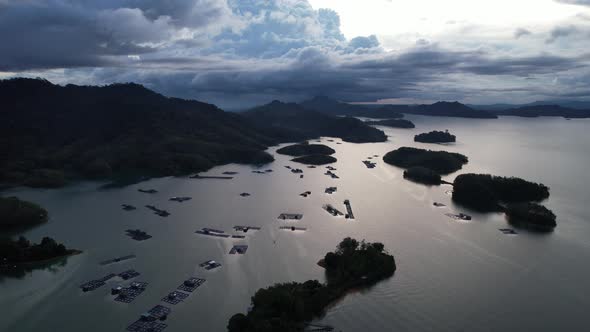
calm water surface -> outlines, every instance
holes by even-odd
[[[48,269],[30,271],[21,278],[0,278],[0,331],[120,331],[191,275],[208,280],[183,303],[173,307],[167,331],[224,331],[228,318],[234,313],[245,312],[256,289],[278,282],[324,279],[322,269],[315,263],[345,236],[381,242],[394,254],[399,267],[395,276],[365,291],[349,295],[330,309],[321,322],[345,331],[581,331],[587,329],[590,286],[590,214],[587,205],[590,200],[590,177],[586,169],[590,164],[589,121],[552,118],[526,119],[505,117],[498,120],[474,120],[410,116],[418,128],[411,130],[383,128],[390,137],[388,142],[368,145],[321,141],[336,149],[338,180],[323,175],[325,168],[308,169],[294,164],[285,156],[275,155],[277,161],[262,168],[275,170],[267,175],[254,174],[252,166],[228,165],[207,172],[216,175],[228,170],[240,172],[233,180],[198,180],[163,178],[116,190],[97,190],[96,183],[85,183],[58,190],[19,189],[7,193],[42,204],[51,213],[51,222],[24,233],[35,242],[48,235],[84,252]],[[497,230],[507,225],[503,214],[477,214],[454,205],[446,192],[450,186],[428,187],[403,180],[402,170],[385,164],[377,157],[378,167],[369,171],[360,161],[371,155],[381,155],[402,145],[461,152],[471,160],[462,170],[445,178],[450,181],[465,171],[517,176],[549,185],[552,197],[544,203],[558,215],[558,226],[552,234],[541,234],[522,231],[516,236],[505,236]],[[109,293],[116,280],[93,292],[82,293],[78,286],[85,281],[131,268],[143,273],[136,280],[149,282],[148,289],[131,304],[115,303]],[[193,233],[202,226],[230,230],[232,225],[250,225],[263,227],[243,240],[208,238]],[[435,129],[448,129],[458,137],[458,143],[447,146],[413,143],[413,135]],[[357,220],[353,221],[332,217],[320,207],[327,202],[342,207],[343,199],[350,199]],[[304,213],[299,225],[309,230],[297,233],[277,229],[283,224],[275,218],[282,212]],[[144,242],[132,241],[123,234],[126,228],[142,228],[154,237]],[[137,259],[100,267],[98,261],[134,253]],[[475,217],[470,223],[457,222],[443,215],[449,212],[467,212]],[[197,264],[209,259],[219,260],[224,266],[214,271],[203,271]],[[172,212],[168,218],[161,218],[142,207],[149,203]],[[233,243],[250,245],[246,256],[227,254]],[[192,196],[193,200],[181,203],[167,201],[170,196]],[[304,168],[304,179],[290,172],[284,165]],[[160,192],[153,195],[138,193],[137,188],[154,188]],[[134,204],[139,210],[127,212],[120,209],[122,203]],[[334,195],[323,194],[327,186],[339,187]],[[306,199],[298,195],[309,189],[313,194]],[[435,201],[447,204],[446,208],[434,208]],[[252,193],[251,197],[239,197],[242,192]]]

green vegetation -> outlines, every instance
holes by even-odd
[[[323,165],[332,163],[337,162],[336,158],[328,155],[318,154],[311,154],[313,155],[308,155],[292,159],[291,161],[309,165]]]
[[[414,136],[414,141],[418,142],[427,143],[447,143],[456,142],[456,136],[451,134],[447,131],[432,131],[428,133],[422,133]]]
[[[25,264],[41,262],[69,255],[80,253],[80,251],[68,249],[62,244],[57,243],[55,240],[49,237],[44,237],[40,244],[34,244],[22,236],[16,241],[9,239],[0,239],[0,264],[8,267],[17,266],[21,264]]]
[[[48,214],[46,210],[34,203],[23,201],[15,197],[0,197],[0,230],[23,228],[41,223],[46,222],[48,218]]]
[[[494,176],[487,174],[461,174],[454,180],[453,200],[470,208],[481,211],[503,211],[504,209],[499,203],[517,203],[535,201],[540,201],[549,197],[549,188],[542,184],[538,184],[514,177],[504,177]]]
[[[10,186],[59,187],[74,179],[110,179],[128,175],[136,178],[155,176],[182,175],[206,170],[214,166],[233,162],[240,163],[262,164],[273,161],[273,157],[264,151],[268,146],[277,144],[282,140],[271,131],[266,131],[251,125],[248,120],[237,114],[224,112],[213,105],[196,101],[165,97],[136,84],[117,84],[100,87],[94,86],[54,85],[47,81],[38,79],[0,80],[0,97],[2,104],[0,115],[0,185]]]
[[[440,185],[442,181],[441,176],[437,173],[428,168],[418,166],[416,167],[412,167],[404,171],[403,176],[407,179],[416,182],[429,185]]]
[[[518,203],[508,204],[506,210],[506,214],[510,223],[519,226],[523,226],[543,230],[552,230],[556,225],[556,217],[553,212],[540,204],[530,202],[528,203]]]
[[[370,121],[364,122],[369,125],[382,126],[390,127],[395,128],[399,128],[408,129],[415,128],[415,125],[411,121],[403,119],[389,119],[385,120],[375,121]]]
[[[252,309],[247,315],[237,314],[231,317],[228,324],[228,332],[246,332],[253,331],[260,332],[283,331],[288,332],[303,331],[305,324],[313,319],[322,315],[327,306],[345,295],[347,291],[360,287],[365,287],[392,276],[396,269],[395,258],[385,252],[383,244],[359,242],[350,238],[345,238],[338,246],[336,251],[326,254],[323,260],[318,263],[326,269],[327,283],[323,284],[314,279],[301,283],[296,282],[277,284],[267,288],[258,290],[252,298]]]
[[[335,153],[335,150],[326,145],[318,144],[310,144],[307,142],[303,143],[297,144],[287,146],[279,149],[276,152],[280,154],[294,156],[298,157],[301,156],[316,154],[323,155],[331,155]]]
[[[305,108],[295,103],[283,103],[279,101],[274,101],[270,103],[253,109],[242,114],[251,121],[251,123],[259,128],[260,132],[264,132],[278,138],[282,141],[298,141],[316,138],[323,136],[340,138],[345,141],[355,143],[383,142],[387,140],[387,136],[382,131],[367,125],[358,119],[350,117],[339,117],[326,114]]]
[[[440,174],[448,174],[456,171],[462,168],[462,166],[468,162],[468,158],[462,154],[446,152],[447,151],[435,151],[406,147],[402,147],[398,149],[387,153],[383,158],[386,163],[403,168],[409,168],[418,166],[428,168]]]

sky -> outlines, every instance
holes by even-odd
[[[541,100],[590,100],[590,0],[243,0],[0,0],[0,78],[24,76],[45,78],[55,83],[99,85],[121,82],[136,82],[169,96],[203,100],[227,109],[245,108],[273,100],[298,101],[318,95],[326,95],[346,102],[426,103],[440,100],[459,101],[472,104],[525,103]]]

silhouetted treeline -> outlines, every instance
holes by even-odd
[[[58,243],[53,239],[45,236],[39,244],[32,243],[24,237],[22,235],[18,240],[14,241],[9,239],[0,238],[0,264],[12,265],[16,265],[24,263],[31,263],[41,261],[63,256],[76,252],[75,250],[69,250],[62,244]]]
[[[385,252],[383,244],[359,242],[350,238],[345,238],[338,246],[337,250],[327,254],[320,264],[326,269],[327,283],[323,284],[314,279],[301,283],[295,282],[278,284],[258,290],[252,298],[252,307],[247,315],[237,314],[231,317],[228,324],[228,332],[261,332],[282,331],[289,332],[302,331],[307,323],[323,314],[326,307],[346,294],[348,290],[358,287],[368,286],[393,275],[396,269],[395,258]]]
[[[461,154],[442,151],[436,151],[420,149],[408,147],[402,147],[396,150],[388,152],[383,158],[384,161],[389,164],[404,168],[409,168],[418,166],[430,169],[440,174],[448,174],[456,171],[462,168],[462,166],[468,162],[468,158]]]
[[[48,216],[48,212],[40,206],[31,202],[21,200],[16,197],[0,197],[0,230],[5,229],[25,228],[31,226],[47,221]]]
[[[317,154],[330,155],[335,153],[335,150],[326,145],[320,144],[310,144],[308,142],[286,146],[275,151],[280,154],[288,155],[293,156],[302,156],[306,155]]]
[[[530,227],[541,230],[550,230],[556,227],[556,216],[551,210],[539,204],[531,202],[525,203],[516,203],[508,204],[506,210],[506,214],[509,222],[514,225],[519,226]]]
[[[431,185],[441,185],[441,176],[437,173],[430,169],[425,167],[418,166],[416,167],[412,167],[405,170],[403,174],[404,178],[408,179],[412,181],[424,184]]]
[[[493,112],[498,115],[508,116],[531,117],[550,116],[554,117],[575,118],[590,118],[590,109],[585,110],[559,106],[560,105],[532,105],[495,111]]]
[[[371,125],[383,126],[395,128],[410,129],[415,127],[414,123],[408,120],[402,119],[386,119],[388,120],[373,121],[369,121],[365,122],[366,124]]]
[[[451,134],[447,131],[432,131],[427,133],[422,133],[414,136],[414,141],[418,142],[427,143],[445,143],[456,142],[456,136]]]
[[[512,177],[504,177],[494,176],[487,174],[463,174],[456,177],[454,183],[453,196],[453,200],[475,210],[484,211],[500,211],[504,210],[500,203],[512,203],[536,201],[540,201],[549,197],[549,188],[544,185],[527,181],[520,178]]]

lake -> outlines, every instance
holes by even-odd
[[[172,308],[167,331],[224,331],[230,315],[247,310],[255,290],[280,282],[324,279],[323,270],[315,263],[347,236],[382,243],[395,257],[398,268],[394,276],[366,290],[352,293],[331,307],[319,322],[343,331],[580,331],[587,329],[590,286],[590,212],[586,205],[590,200],[590,166],[589,120],[567,120],[559,118],[503,118],[492,120],[407,116],[416,123],[417,129],[396,129],[380,127],[390,136],[388,142],[371,144],[341,143],[322,138],[321,142],[336,149],[338,180],[324,175],[325,167],[311,169],[289,161],[290,157],[274,154],[276,161],[260,168],[244,165],[226,165],[212,169],[205,174],[220,175],[225,171],[240,172],[231,180],[160,178],[119,189],[98,190],[98,183],[82,183],[56,190],[15,189],[4,193],[37,202],[49,210],[51,221],[23,234],[36,242],[46,235],[84,252],[48,268],[30,271],[20,278],[0,278],[0,331],[121,331],[186,279],[193,276],[208,280],[186,300]],[[451,203],[450,186],[429,187],[403,180],[401,169],[382,163],[382,155],[403,145],[462,153],[470,158],[464,169],[443,178],[451,182],[457,174],[472,172],[519,177],[548,185],[552,195],[544,204],[556,213],[558,226],[552,234],[520,230],[517,236],[506,236],[497,230],[508,226],[502,213],[478,214]],[[93,292],[83,293],[78,286],[84,282],[133,268],[142,274],[134,280],[150,282],[146,291],[130,304],[114,302],[109,290],[119,282],[113,281]],[[233,225],[262,226],[260,231],[248,232],[245,239],[221,239],[194,234],[197,229],[208,227],[230,231]],[[445,146],[412,142],[415,133],[447,129],[457,136],[457,143]],[[356,219],[351,221],[329,215],[321,206],[328,203],[344,210],[343,200],[350,199]],[[133,241],[123,233],[128,227],[146,230],[154,238],[141,242]],[[135,259],[101,267],[100,261],[129,254],[138,255]],[[296,223],[277,220],[279,213],[304,213],[304,218]],[[474,216],[471,222],[458,222],[444,215],[451,212],[463,212]],[[250,245],[246,255],[228,255],[233,243]],[[163,219],[144,207],[147,203],[169,211],[172,215]],[[218,260],[223,266],[210,272],[197,265],[210,259]],[[279,226],[295,224],[308,229],[304,232],[279,231]],[[377,168],[367,169],[361,161],[374,154]],[[173,196],[192,196],[192,200],[180,203],[167,200]],[[304,169],[304,178],[290,172],[285,165]],[[134,211],[122,211],[121,203],[139,207]],[[138,188],[159,190],[156,194],[139,193]],[[337,186],[335,194],[324,194],[325,187]],[[257,174],[251,171],[273,169],[273,173]],[[308,190],[313,193],[306,199],[298,195]],[[447,207],[434,207],[432,202],[443,202]],[[241,198],[241,192],[252,194]]]

